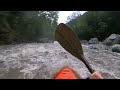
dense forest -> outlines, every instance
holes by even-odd
[[[40,38],[49,37],[47,38],[54,39],[54,31],[57,24],[58,16],[58,11],[0,11],[0,44],[9,44],[14,43],[31,42],[36,41]]]
[[[68,17],[68,21],[67,25],[73,29],[78,35],[80,39],[90,40],[88,39],[95,37],[96,37],[100,40],[103,40],[111,34],[113,33],[120,34],[120,11],[88,11],[82,15],[75,13],[74,13],[70,16]]]
[[[58,19],[58,11],[0,11],[0,44],[10,44],[28,42],[35,42],[39,39],[42,38],[47,37],[50,39],[54,39],[54,32],[57,25]],[[111,34],[116,33],[116,34],[120,34],[120,11],[88,11],[81,15],[80,12],[74,13],[70,16],[68,17],[67,22],[66,24],[75,31],[78,35],[80,39],[88,40],[91,38],[96,37],[100,40],[103,40]]]

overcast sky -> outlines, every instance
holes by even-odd
[[[58,24],[61,23],[66,23],[67,17],[73,13],[74,12],[78,12],[76,11],[59,11],[59,15]],[[81,13],[82,14],[86,12],[87,11],[80,11]]]

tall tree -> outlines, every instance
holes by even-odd
[[[88,40],[93,37],[97,37],[99,40],[103,40],[111,34],[113,33],[120,34],[120,24],[119,26],[120,20],[120,11],[89,11],[87,12],[82,15],[70,20],[67,24],[69,26],[77,33],[80,39],[86,39]]]
[[[15,43],[22,42],[28,42],[35,41],[40,38],[43,37],[49,37],[49,38],[53,37],[55,28],[56,28],[58,17],[58,11],[0,11],[0,43],[10,43],[17,42]]]

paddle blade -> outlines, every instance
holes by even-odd
[[[80,41],[78,37],[69,27],[62,23],[58,25],[55,32],[55,37],[59,43],[63,48],[74,56],[81,60],[86,66],[91,73],[95,72],[94,71],[91,66],[90,66],[88,61],[86,60],[84,56],[82,47]]]
[[[59,43],[63,48],[74,56],[83,61],[83,55],[84,57],[83,52],[83,51],[80,41],[78,37],[69,27],[62,23],[60,23],[57,27],[55,33],[55,37]]]

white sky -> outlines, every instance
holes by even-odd
[[[74,12],[78,12],[76,11],[59,11],[59,13],[58,24],[61,23],[66,23],[67,17],[73,13]],[[86,12],[87,11],[80,11],[81,13],[82,14]]]

